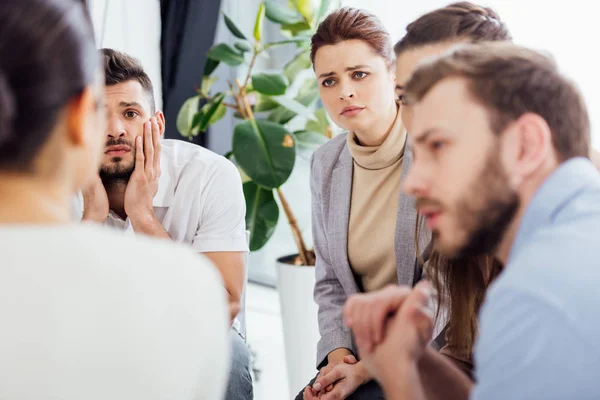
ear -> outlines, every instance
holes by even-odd
[[[162,111],[157,111],[154,116],[156,119],[159,126],[160,132],[160,136],[162,137],[164,136],[165,128],[165,119],[164,115]]]
[[[68,132],[67,138],[73,146],[80,146],[86,144],[89,139],[86,134],[87,129],[86,128],[94,117],[97,111],[97,101],[95,92],[93,86],[87,86],[79,95],[73,98],[67,106],[66,113],[66,120]]]
[[[550,128],[547,123],[541,116],[531,113],[526,113],[516,120],[509,129],[514,132],[508,134],[514,136],[515,141],[514,154],[516,171],[521,180],[531,176],[550,161],[556,162],[556,158],[552,141],[552,134]]]

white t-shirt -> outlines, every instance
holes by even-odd
[[[0,268],[0,398],[5,400],[20,399],[70,400],[121,399],[219,399],[224,394],[229,366],[228,320],[225,294],[219,274],[206,258],[167,240],[132,237],[85,224],[64,226],[0,226],[1,263]]]
[[[197,145],[178,140],[163,139],[162,143],[161,160],[161,173],[158,192],[153,201],[155,214],[173,240],[190,245],[198,252],[225,252],[248,251],[246,236],[245,217],[246,208],[240,174],[234,164],[225,158]],[[105,225],[134,234],[133,228],[129,220],[124,220],[111,211]],[[83,214],[83,199],[80,194],[75,211],[80,220]]]

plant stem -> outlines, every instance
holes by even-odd
[[[240,94],[245,95],[248,83],[251,76],[251,73],[256,61],[257,57],[258,56],[260,52],[255,49],[251,61],[243,86],[240,89]]]
[[[254,120],[255,120],[255,118],[251,108],[249,104],[245,94],[243,91],[244,90],[240,83],[238,79],[236,77],[235,81],[238,88],[240,92],[240,97],[244,108],[247,115],[249,119]]]
[[[232,83],[228,81],[229,86],[231,90],[237,105],[237,109],[239,113],[243,116],[244,119],[248,119],[248,117],[245,112],[244,109],[243,102],[240,97],[240,95],[236,92]]]
[[[302,234],[298,226],[297,221],[282,191],[278,187],[277,192],[283,208],[289,223],[295,240],[298,248],[300,258],[301,258],[303,265],[308,266],[314,265],[314,260],[311,252],[307,248],[304,242]]]

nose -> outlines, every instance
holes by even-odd
[[[427,195],[429,184],[425,174],[422,167],[413,161],[413,164],[411,165],[403,184],[403,191],[407,194],[417,198],[426,197]]]
[[[340,100],[344,100],[355,97],[355,93],[354,89],[352,85],[346,84],[340,88],[339,97]]]
[[[106,133],[108,137],[113,139],[120,138],[126,135],[126,131],[123,123],[117,118],[108,118],[106,127],[107,131]]]

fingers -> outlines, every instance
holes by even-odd
[[[144,143],[145,169],[148,173],[153,168],[154,162],[154,148],[152,138],[152,119],[144,124],[144,133],[143,131]]]
[[[135,139],[136,156],[135,157],[135,171],[143,171],[144,167],[144,161],[145,161],[143,145],[143,139],[141,136],[137,136]]]
[[[321,397],[322,400],[340,400],[344,399],[349,395],[348,390],[348,388],[344,387],[347,385],[343,385],[339,384],[339,385],[334,386],[332,390],[330,392],[324,393]]]
[[[161,142],[160,138],[161,136],[161,129],[159,125],[158,120],[156,117],[151,118],[152,130],[153,155],[153,166],[154,174],[158,176],[160,173],[160,164]]]
[[[343,369],[336,366],[336,367],[326,374],[319,376],[313,385],[313,389],[319,391],[331,385],[344,378],[345,376]],[[342,365],[344,364],[339,364]]]
[[[355,357],[354,355],[348,355],[343,358],[344,363],[349,364],[356,364],[358,361]]]
[[[434,316],[432,311],[428,308],[428,304],[431,298],[432,292],[430,284],[422,280],[415,288],[407,301],[407,305],[410,307],[409,312],[409,318],[416,328],[420,341],[425,344],[430,341],[432,334],[434,322]]]
[[[308,386],[307,386],[304,391],[303,394],[303,400],[314,400],[318,399],[317,397],[313,395],[311,388]]]
[[[352,328],[357,344],[365,351],[370,351],[383,340],[387,322],[390,316],[397,312],[400,307],[411,291],[409,287],[389,286],[382,290],[375,293],[352,296],[347,302],[344,308],[344,320],[347,325]]]

